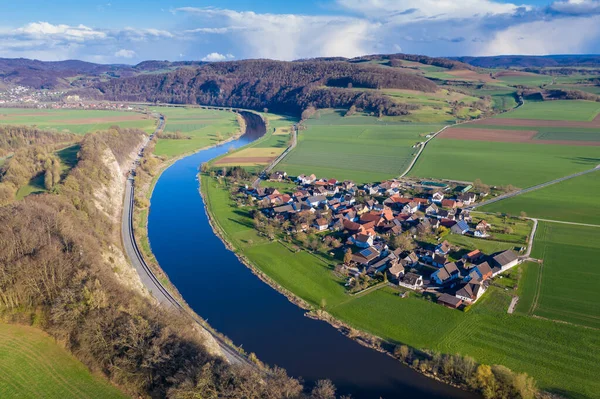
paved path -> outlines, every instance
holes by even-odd
[[[169,292],[162,284],[147,265],[143,258],[135,240],[133,225],[134,195],[134,180],[131,174],[127,178],[124,204],[122,218],[122,239],[126,255],[131,263],[135,268],[140,277],[141,282],[156,300],[162,305],[174,309],[183,313],[195,321],[197,325],[209,333],[217,342],[223,354],[228,361],[233,364],[244,364],[254,366],[250,361],[236,351],[221,338],[202,324],[198,316],[189,311],[174,297]],[[144,144],[144,148],[156,132],[162,129],[164,125],[164,117],[160,114],[159,124],[156,130]],[[141,158],[141,154],[137,156],[136,163]]]
[[[438,135],[448,128],[456,125],[446,125],[441,129],[437,132],[431,135],[431,137],[426,140],[420,147],[419,151],[418,152],[403,174],[400,175],[399,178],[402,178],[406,176],[412,169],[416,163],[419,158],[421,154],[424,150],[427,144],[428,143]]]
[[[518,302],[519,298],[520,297],[516,296],[512,298],[511,302],[507,311],[508,314],[512,314],[513,313],[516,306]]]
[[[577,177],[587,174],[595,172],[600,171],[600,164],[594,168],[573,174],[540,184],[524,189],[515,192],[504,194],[489,200],[481,202],[465,208],[466,209],[473,209],[500,201],[540,189],[557,183]]]
[[[538,219],[532,218],[529,220],[533,220],[534,224],[528,241],[527,251],[524,255],[524,257],[528,259],[530,256],[532,250],[535,234],[537,230],[538,226]]]

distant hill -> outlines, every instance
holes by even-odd
[[[409,106],[397,103],[389,98],[367,89],[393,88],[432,92],[437,90],[436,84],[426,78],[409,74],[394,68],[383,68],[377,65],[366,65],[345,61],[321,59],[289,62],[265,60],[251,60],[211,63],[194,68],[181,68],[172,72],[148,74],[122,79],[115,79],[100,83],[96,86],[108,100],[201,104],[259,109],[268,108],[272,111],[298,114],[311,104],[319,108],[356,106],[374,112],[379,112],[390,115],[402,115],[408,112]]]
[[[505,56],[473,57],[450,57],[450,59],[462,62],[476,67],[485,68],[533,68],[556,67],[600,67],[600,55],[557,55],[535,56],[507,55]]]

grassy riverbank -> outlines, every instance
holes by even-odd
[[[247,207],[238,208],[230,199],[225,185],[205,175],[201,182],[208,210],[224,237],[238,254],[244,257],[257,269],[265,274],[277,285],[292,293],[315,308],[321,308],[340,320],[360,330],[366,331],[395,344],[405,344],[421,350],[432,350],[448,354],[458,353],[474,357],[479,362],[489,364],[502,364],[518,372],[526,372],[536,378],[541,388],[571,397],[594,397],[600,390],[600,384],[595,377],[600,370],[593,354],[598,353],[597,330],[531,317],[521,314],[506,314],[513,292],[493,286],[483,299],[466,312],[444,308],[412,293],[406,298],[401,298],[396,290],[388,288],[373,291],[365,295],[355,297],[346,294],[341,282],[333,272],[334,263],[325,258],[303,251],[298,252],[289,250],[281,243],[259,236],[254,229],[250,211]]]

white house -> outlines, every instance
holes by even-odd
[[[329,222],[324,218],[318,218],[320,219],[316,219],[313,226],[319,231],[324,231],[328,229],[329,227]]]
[[[444,198],[444,194],[438,191],[432,195],[432,202],[435,202],[440,203]]]
[[[423,286],[423,280],[422,276],[411,272],[408,272],[400,279],[398,283],[399,285],[410,289],[415,290]]]

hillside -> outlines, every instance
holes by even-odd
[[[600,66],[600,55],[558,55],[536,56],[512,55],[504,55],[502,56],[476,57],[451,57],[451,59],[482,68],[503,68],[558,67],[596,67]]]
[[[307,61],[287,62],[264,60],[239,61],[207,64],[196,69],[184,68],[165,74],[148,74],[126,79],[112,80],[102,83],[97,86],[107,100],[117,100],[201,104],[259,109],[267,108],[275,112],[298,114],[311,104],[319,108],[356,106],[374,112],[380,111],[388,115],[400,115],[408,113],[409,107],[394,102],[388,98],[375,93],[368,93],[348,88],[374,88],[407,89],[433,93],[437,88],[434,83],[423,77],[389,68],[384,68],[374,65],[363,65],[340,61]]]

